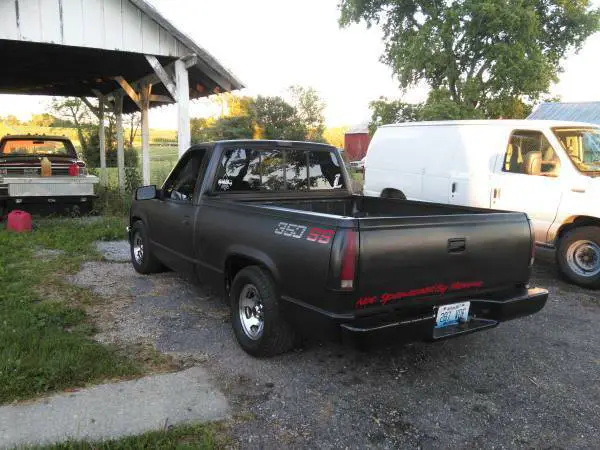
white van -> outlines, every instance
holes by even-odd
[[[379,127],[370,144],[365,163],[364,195],[402,198],[441,203],[527,212],[533,224],[537,244],[556,249],[557,262],[562,273],[570,280],[580,285],[595,288],[600,288],[600,127],[585,123],[539,120],[496,120],[492,121],[457,121],[406,123]]]

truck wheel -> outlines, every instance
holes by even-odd
[[[595,289],[600,288],[600,227],[594,226],[587,226],[573,229],[567,232],[562,236],[558,244],[557,253],[557,263],[562,274],[570,281],[580,286]]]
[[[232,311],[232,326],[240,346],[248,353],[256,357],[273,356],[290,350],[294,347],[296,340],[295,333],[288,323],[281,317],[279,309],[279,301],[274,283],[270,275],[264,270],[256,266],[250,266],[241,270],[236,276],[232,284],[230,295]]]
[[[161,262],[151,253],[146,226],[142,221],[136,221],[133,225],[132,235],[130,243],[131,260],[134,268],[138,273],[144,274],[148,274],[160,272],[163,268]]]

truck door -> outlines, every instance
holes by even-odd
[[[175,270],[192,274],[194,273],[194,250],[195,246],[194,221],[198,206],[194,204],[194,194],[199,182],[201,169],[205,167],[203,163],[206,153],[206,149],[196,149],[187,153],[179,162],[165,183],[163,189],[163,196],[162,203],[151,217],[151,234],[156,242],[161,248],[161,255],[165,263]]]
[[[536,242],[545,243],[548,231],[555,219],[562,196],[562,185],[560,176],[561,166],[559,155],[542,132],[531,130],[514,130],[511,135],[505,153],[497,158],[494,174],[492,178],[490,206],[494,209],[526,212],[534,224]]]

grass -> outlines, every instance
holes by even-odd
[[[130,377],[141,373],[140,366],[119,355],[116,350],[102,345],[92,340],[93,326],[86,318],[83,306],[95,297],[90,291],[74,287],[65,281],[65,275],[77,272],[83,261],[101,258],[92,247],[93,241],[120,239],[124,237],[124,220],[120,218],[104,218],[88,223],[78,219],[57,219],[41,221],[39,226],[30,233],[14,233],[0,229],[0,404],[113,378]],[[35,257],[36,250],[41,248],[59,250],[64,253],[52,258]]]
[[[218,424],[206,424],[204,425],[189,425],[172,427],[166,431],[159,431],[149,432],[139,436],[128,437],[114,440],[94,442],[80,441],[70,441],[65,443],[39,447],[32,447],[32,450],[136,450],[159,449],[210,449],[223,448],[227,442]]]

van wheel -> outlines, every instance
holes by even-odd
[[[580,286],[595,289],[600,288],[600,227],[594,226],[587,226],[573,229],[567,232],[561,237],[558,245],[556,257],[558,266],[562,274],[570,281]]]
[[[404,193],[401,191],[394,189],[384,189],[381,194],[381,198],[397,199],[406,200],[407,199]]]
[[[147,229],[145,225],[142,221],[136,221],[132,227],[132,235],[130,243],[130,247],[131,261],[134,268],[138,273],[145,274],[157,273],[163,270],[163,265],[151,252]]]
[[[268,272],[257,266],[250,266],[243,269],[235,276],[230,293],[232,320],[233,329],[240,346],[249,354],[257,357],[272,356],[289,351],[296,345],[296,334],[288,323],[282,318],[279,308],[279,301],[274,282]]]

